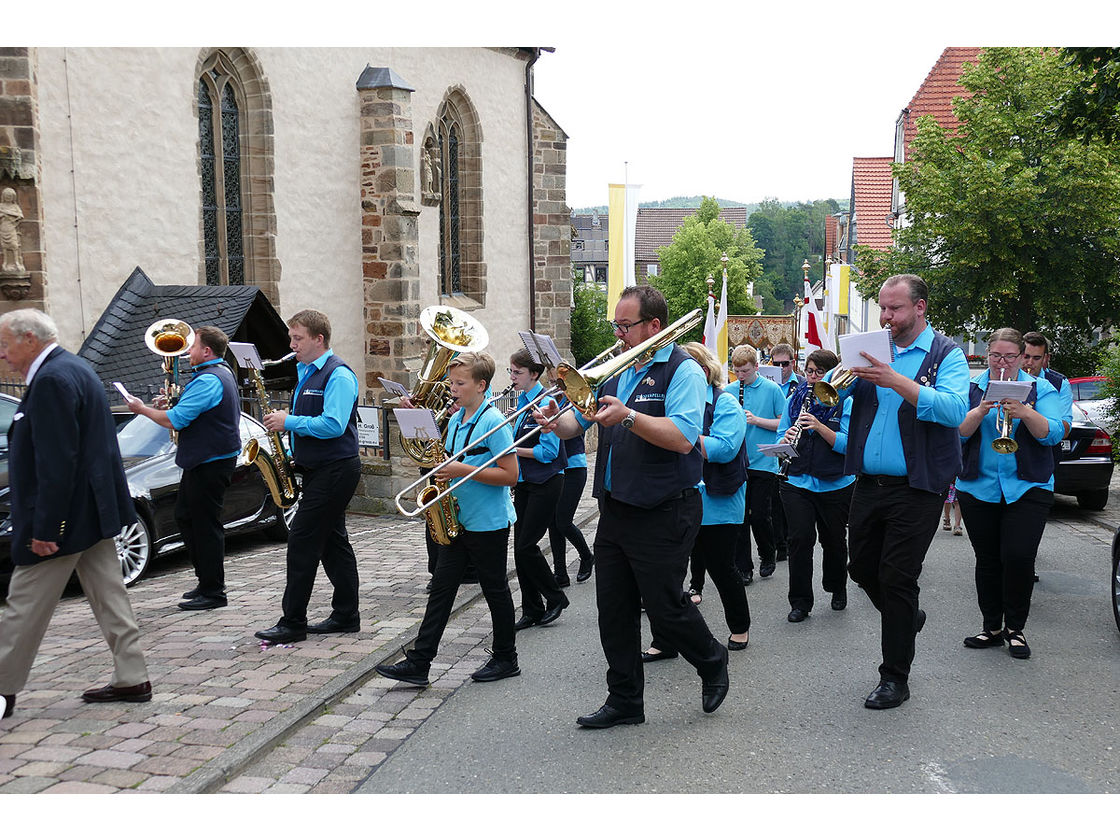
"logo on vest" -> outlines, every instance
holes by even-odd
[[[634,403],[657,402],[664,402],[665,398],[665,394],[651,393],[649,394],[640,394],[634,397]]]
[[[321,389],[305,389],[299,393],[302,396],[323,396],[325,392]]]

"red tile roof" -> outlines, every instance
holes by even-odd
[[[983,48],[977,47],[950,47],[945,49],[908,105],[904,117],[905,121],[904,128],[905,159],[909,157],[909,147],[917,132],[916,119],[924,115],[932,115],[949,133],[956,129],[958,122],[953,112],[953,97],[966,97],[971,94],[958,82],[966,62],[975,65]]]
[[[639,208],[637,215],[635,241],[635,262],[640,265],[657,262],[657,249],[668,245],[686,217],[697,214],[697,208]],[[746,227],[748,215],[746,207],[722,207],[718,218],[732,224],[736,229]]]
[[[837,253],[839,233],[839,220],[836,216],[830,215],[825,218],[825,257],[836,257]]]
[[[891,166],[894,158],[887,157],[853,158],[852,183],[852,200],[851,204],[855,225],[855,245],[888,251],[893,245],[892,232],[886,221],[886,216],[891,212],[892,180]]]

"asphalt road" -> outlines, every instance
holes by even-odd
[[[832,612],[817,580],[817,606],[806,623],[787,623],[787,567],[748,588],[753,623],[749,649],[731,655],[731,691],[725,704],[712,716],[700,712],[700,680],[682,658],[646,668],[646,724],[599,731],[578,729],[574,718],[597,708],[605,698],[604,665],[595,627],[594,583],[571,587],[572,606],[554,626],[530,629],[518,636],[522,676],[493,684],[465,684],[360,787],[360,792],[524,793],[813,793],[1103,793],[1120,791],[1120,641],[1108,601],[1110,530],[1095,524],[1067,500],[1060,500],[1040,546],[1037,583],[1026,634],[1035,654],[1031,661],[1012,660],[1004,648],[976,651],[963,648],[961,639],[981,629],[973,582],[973,557],[968,539],[939,531],[924,566],[921,602],[929,615],[911,675],[912,698],[898,710],[866,711],[861,702],[878,681],[878,616],[861,591],[851,586],[848,610]],[[718,638],[727,633],[715,588],[700,607]]]

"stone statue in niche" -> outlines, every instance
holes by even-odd
[[[4,189],[0,195],[0,253],[3,257],[0,261],[0,287],[7,298],[11,300],[23,300],[30,291],[30,274],[26,269],[23,262],[19,229],[19,225],[23,218],[23,213],[19,205],[16,191],[10,187]]]
[[[442,177],[438,148],[433,138],[429,137],[421,153],[421,203],[427,205],[438,205],[441,198],[440,188]]]

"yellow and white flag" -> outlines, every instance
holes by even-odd
[[[725,271],[723,277],[723,283],[718,313],[715,325],[716,345],[714,349],[717,359],[726,365],[728,360],[727,293],[727,277]]]
[[[607,308],[608,318],[613,318],[615,307],[621,295],[623,288],[635,285],[635,240],[639,185],[621,184],[609,184],[608,222],[608,293]]]

